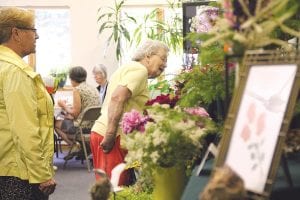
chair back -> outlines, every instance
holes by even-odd
[[[101,107],[102,106],[91,106],[93,107],[89,107],[84,110],[82,117],[79,123],[79,127],[80,126],[82,122],[87,121],[93,121],[97,120],[100,115]]]

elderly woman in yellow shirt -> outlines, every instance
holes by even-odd
[[[167,59],[169,48],[162,42],[154,40],[147,40],[137,49],[131,61],[116,70],[111,77],[108,85],[107,92],[101,111],[101,116],[96,121],[92,129],[90,142],[92,151],[94,168],[101,169],[111,178],[111,172],[114,167],[123,162],[127,153],[126,149],[122,148],[120,139],[121,131],[119,124],[122,117],[123,113],[131,111],[133,109],[141,111],[149,98],[148,83],[148,78],[154,78],[158,76],[163,72],[167,65]],[[130,174],[126,171],[121,174],[119,185],[126,185],[130,184]],[[96,179],[100,178],[96,173]]]
[[[35,52],[35,45],[36,41],[39,37],[34,26],[34,16],[32,12],[19,8],[14,7],[0,9],[0,128],[0,199],[11,200],[42,200],[47,199],[50,194],[54,192],[56,183],[53,178],[54,174],[53,169],[53,106],[51,98],[47,92],[39,74],[35,73],[32,68],[22,60],[23,57]]]

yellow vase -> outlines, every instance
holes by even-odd
[[[180,200],[182,194],[185,186],[186,184],[186,178],[185,171],[183,167],[171,167],[169,168],[159,168],[155,169],[154,174],[154,183],[153,200]]]

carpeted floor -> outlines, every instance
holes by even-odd
[[[85,163],[81,165],[81,162],[74,159],[69,161],[67,167],[63,170],[63,165],[64,161],[63,158],[64,154],[59,154],[59,158],[54,157],[54,163],[58,168],[55,178],[58,184],[55,192],[50,196],[50,200],[90,200],[89,189],[95,181],[93,172],[89,173],[87,170]],[[299,200],[300,194],[300,153],[288,158],[288,163],[294,187],[290,188],[287,183],[286,179],[283,173],[282,167],[279,167],[277,176],[270,199],[273,200]],[[208,181],[213,164],[213,159],[208,160],[203,169],[200,176],[192,176],[186,186],[186,188],[182,197],[181,200],[198,200],[198,196]]]
[[[54,163],[58,168],[56,172],[55,179],[58,184],[54,193],[50,196],[50,200],[90,200],[89,191],[90,186],[91,187],[95,180],[93,172],[88,173],[87,169],[86,164],[81,164],[81,161],[76,161],[78,160],[73,159],[68,162],[67,166],[64,170],[63,167],[64,159],[63,161],[64,154],[59,153],[59,158],[54,157]]]

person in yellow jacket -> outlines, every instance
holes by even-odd
[[[28,10],[15,7],[0,8],[0,150],[0,200],[41,200],[48,199],[49,195],[54,192],[56,184],[54,179],[53,162],[53,150],[54,146],[53,135],[53,106],[51,98],[47,92],[40,76],[27,64],[21,59],[25,56],[35,52],[35,45],[36,41],[39,37],[34,26],[34,14]]]

